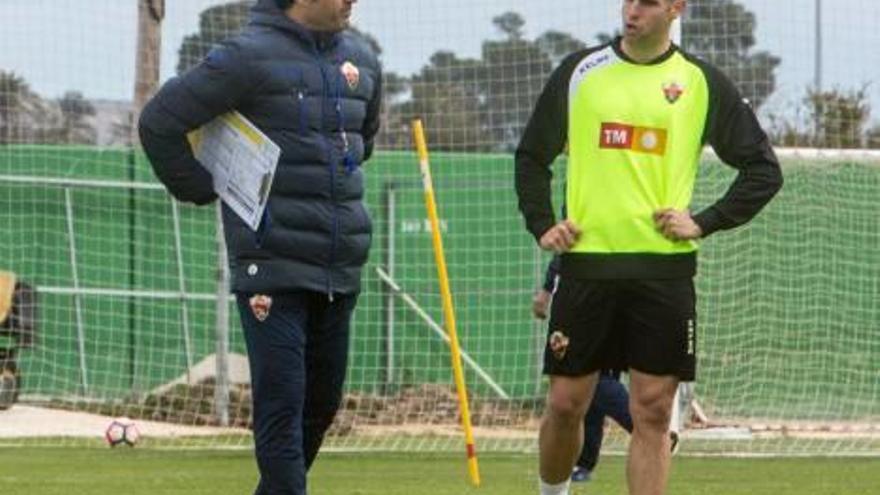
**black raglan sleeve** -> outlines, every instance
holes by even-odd
[[[738,175],[723,197],[707,208],[694,216],[694,220],[701,228],[704,238],[716,231],[737,227],[751,220],[773,197],[781,188],[783,179],[779,163],[767,136],[761,127],[751,107],[727,77],[717,69],[705,63],[698,63],[706,76],[709,87],[710,102],[704,141],[708,142],[722,161],[738,170]]]
[[[552,174],[550,167],[554,160],[564,149],[567,141],[568,127],[568,100],[569,82],[578,61],[583,59],[585,52],[578,52],[567,57],[551,75],[538,100],[515,153],[515,185],[520,210],[524,217],[527,228],[537,240],[556,223],[551,198],[551,184]]]

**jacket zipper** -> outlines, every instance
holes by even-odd
[[[329,264],[326,271],[326,289],[328,300],[334,302],[332,271],[336,261],[336,255],[338,231],[338,215],[336,201],[335,183],[336,165],[333,159],[332,148],[324,130],[325,106],[327,98],[327,87],[329,81],[324,62],[315,45],[313,54],[321,72],[322,80],[321,114],[319,134],[324,145],[325,153],[328,159],[329,164],[330,180],[331,204],[333,212],[331,236],[331,246]]]

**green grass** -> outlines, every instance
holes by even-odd
[[[139,449],[1,448],[0,453],[0,486],[4,495],[154,494],[250,494],[256,481],[256,467],[249,451],[167,451]],[[370,454],[325,454],[318,461],[310,477],[310,492],[319,495],[405,495],[420,494],[443,495],[535,495],[536,462],[534,456],[486,456],[481,459],[483,486],[479,489],[468,488],[465,463],[457,456]],[[844,495],[874,494],[880,484],[880,458],[811,458],[743,459],[678,457],[674,462],[669,493],[685,495],[771,494],[776,495]],[[624,494],[624,460],[620,457],[605,457],[601,463],[594,481],[576,488],[575,494]]]

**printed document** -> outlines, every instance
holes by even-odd
[[[231,112],[220,116],[196,130],[190,133],[188,137],[196,159],[212,174],[215,193],[252,229],[256,231],[259,227],[271,187],[280,154],[280,148],[266,136],[254,125],[238,112]]]

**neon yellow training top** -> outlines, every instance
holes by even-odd
[[[516,155],[516,188],[529,231],[538,239],[556,222],[550,202],[549,166],[568,143],[569,152],[566,186],[567,215],[583,232],[570,252],[562,257],[562,274],[570,273],[583,278],[664,278],[694,275],[696,241],[671,241],[656,229],[652,214],[661,208],[689,209],[703,144],[710,142],[722,160],[741,171],[725,197],[694,217],[706,235],[747,222],[764,206],[781,186],[782,178],[778,162],[753,112],[723,73],[674,47],[649,64],[637,64],[626,57],[617,41],[570,55],[551,76],[527,126]]]

